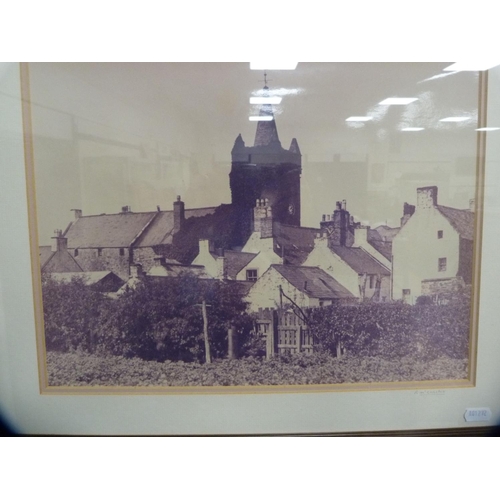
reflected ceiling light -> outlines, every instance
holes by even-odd
[[[352,116],[348,118],[344,121],[351,122],[364,122],[368,121],[373,120],[373,117],[369,116]]]
[[[302,90],[304,89],[298,88],[292,89],[282,88],[273,88],[272,91],[273,96],[277,96],[296,95],[304,91]],[[260,89],[251,93],[255,96],[261,96],[266,97],[270,90],[266,89]]]
[[[493,63],[494,62],[489,61],[489,62],[482,61],[478,62],[459,63],[457,62],[443,69],[443,71],[482,71],[487,70],[496,66],[500,64],[499,60]]]
[[[251,121],[272,121],[274,117],[270,116],[250,116],[249,119]]]
[[[441,122],[461,122],[466,121],[470,119],[470,117],[449,117],[438,120]]]
[[[250,97],[250,104],[280,104],[282,100],[282,97],[277,96],[273,96],[271,97]]]
[[[485,127],[481,128],[477,128],[476,131],[493,131],[500,130],[500,127]]]
[[[393,98],[388,98],[380,102],[379,105],[406,105],[418,100],[418,98],[405,98],[391,97]]]
[[[253,70],[295,70],[299,62],[271,62],[250,62],[250,69]]]
[[[422,127],[406,127],[400,130],[405,131],[421,131],[425,129]]]

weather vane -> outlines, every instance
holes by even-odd
[[[263,81],[265,85],[266,88],[267,86],[268,81],[272,81],[273,80],[268,80],[267,77],[267,72],[264,72],[264,80],[258,80],[262,82]]]

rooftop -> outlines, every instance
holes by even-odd
[[[277,265],[270,266],[277,271],[296,288],[303,292],[310,297],[321,299],[336,299],[355,298],[352,294],[332,277],[324,271],[317,267],[301,266]]]
[[[354,270],[359,274],[373,274],[390,275],[390,271],[386,267],[381,264],[363,249],[358,247],[332,246],[329,249],[336,254]]]
[[[467,209],[459,209],[438,205],[436,207],[439,212],[448,220],[455,230],[459,233],[462,238],[469,240],[473,240],[474,234],[474,222],[475,218],[474,213]]]

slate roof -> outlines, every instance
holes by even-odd
[[[336,254],[355,271],[359,274],[374,274],[389,275],[390,273],[388,269],[381,264],[363,249],[358,247],[332,246],[329,249]]]
[[[171,263],[167,262],[163,265],[156,265],[151,268],[146,275],[146,277],[177,277],[184,273],[189,272],[201,277],[205,276],[205,271],[204,266],[192,266],[184,265],[176,263]]]
[[[394,238],[399,232],[401,228],[400,227],[392,228],[386,225],[382,225],[369,230],[369,238],[378,239],[376,235],[378,235],[382,241],[386,241],[391,242]]]
[[[68,248],[126,248],[134,244],[134,247],[151,247],[159,245],[172,243],[172,234],[174,223],[174,216],[173,211],[158,211],[156,212],[128,212],[113,214],[104,214],[80,217],[69,226],[64,235],[68,240]],[[216,207],[208,207],[208,208],[190,209],[185,210],[185,220],[195,217],[203,217],[212,214],[216,211]]]
[[[82,268],[68,251],[62,250],[64,251],[53,252],[51,246],[40,246],[39,250],[41,271],[54,273],[59,272],[65,273],[70,272],[81,272]]]
[[[90,286],[91,285],[98,283],[109,275],[113,275],[119,279],[116,275],[110,271],[93,271],[91,272],[58,272],[50,273],[50,276],[56,280],[62,282],[70,282],[75,277],[82,278],[86,280],[86,284]]]
[[[242,212],[240,208],[232,205],[226,205],[222,204],[204,215],[187,218],[180,231],[174,235],[170,256],[185,264],[192,262],[198,253],[200,239],[207,239],[213,242],[215,248],[231,248],[233,245],[234,235],[241,226],[242,216],[247,215]]]
[[[114,248],[129,247],[132,243],[160,212],[150,212],[144,213],[124,212],[126,213],[97,215],[80,217],[73,222],[63,235],[68,239],[68,248]]]
[[[43,269],[43,267],[48,261],[52,256],[54,252],[53,253],[52,248],[49,244],[49,246],[39,246],[40,265]]]
[[[474,234],[474,212],[464,209],[459,209],[438,205],[435,207],[450,223],[455,230],[459,233],[462,238],[469,240],[473,240]]]
[[[368,243],[372,246],[380,253],[389,260],[392,260],[392,241],[372,240],[368,240]]]
[[[227,277],[230,279],[235,280],[238,273],[240,271],[259,254],[252,253],[232,251],[226,250],[224,254],[227,272]]]
[[[314,243],[315,235],[320,233],[320,229],[293,226],[282,224],[278,222],[273,222],[273,232],[276,244],[275,253],[280,256],[284,255],[286,263],[296,265],[301,265],[305,260],[314,247]]]
[[[163,211],[158,213],[147,227],[142,235],[137,240],[133,247],[150,247],[165,244],[171,244],[173,235],[174,223],[174,215],[173,211]],[[187,209],[185,211],[185,219],[188,219],[192,217],[202,217],[214,213],[216,209],[215,207],[207,207],[209,208]]]
[[[281,265],[271,265],[277,271],[289,282],[296,288],[310,297],[321,299],[338,299],[355,298],[352,294],[332,277],[324,271],[317,267]]]
[[[174,216],[173,211],[163,211],[157,213],[155,217],[151,221],[140,237],[139,237],[134,245],[136,247],[149,247],[159,245],[165,240],[169,243],[171,243],[172,233],[174,225]]]

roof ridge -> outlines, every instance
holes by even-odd
[[[246,255],[258,255],[258,251],[257,253],[253,252],[245,252],[234,250],[224,250],[224,253],[232,253]]]
[[[98,214],[84,215],[73,221],[75,224],[78,220],[87,218],[98,217],[106,216],[125,215],[136,215],[153,214],[165,212],[173,212],[171,211],[149,211],[137,212],[129,211],[129,212],[105,213]]]
[[[438,208],[442,208],[454,210],[470,213],[474,213],[468,208],[459,208],[451,207],[439,204],[435,206]]]
[[[277,221],[273,221],[277,224],[279,224],[282,226],[289,227],[297,229],[305,229],[319,231],[321,230],[321,228],[317,228],[304,226],[297,226],[289,224],[287,224]]]

